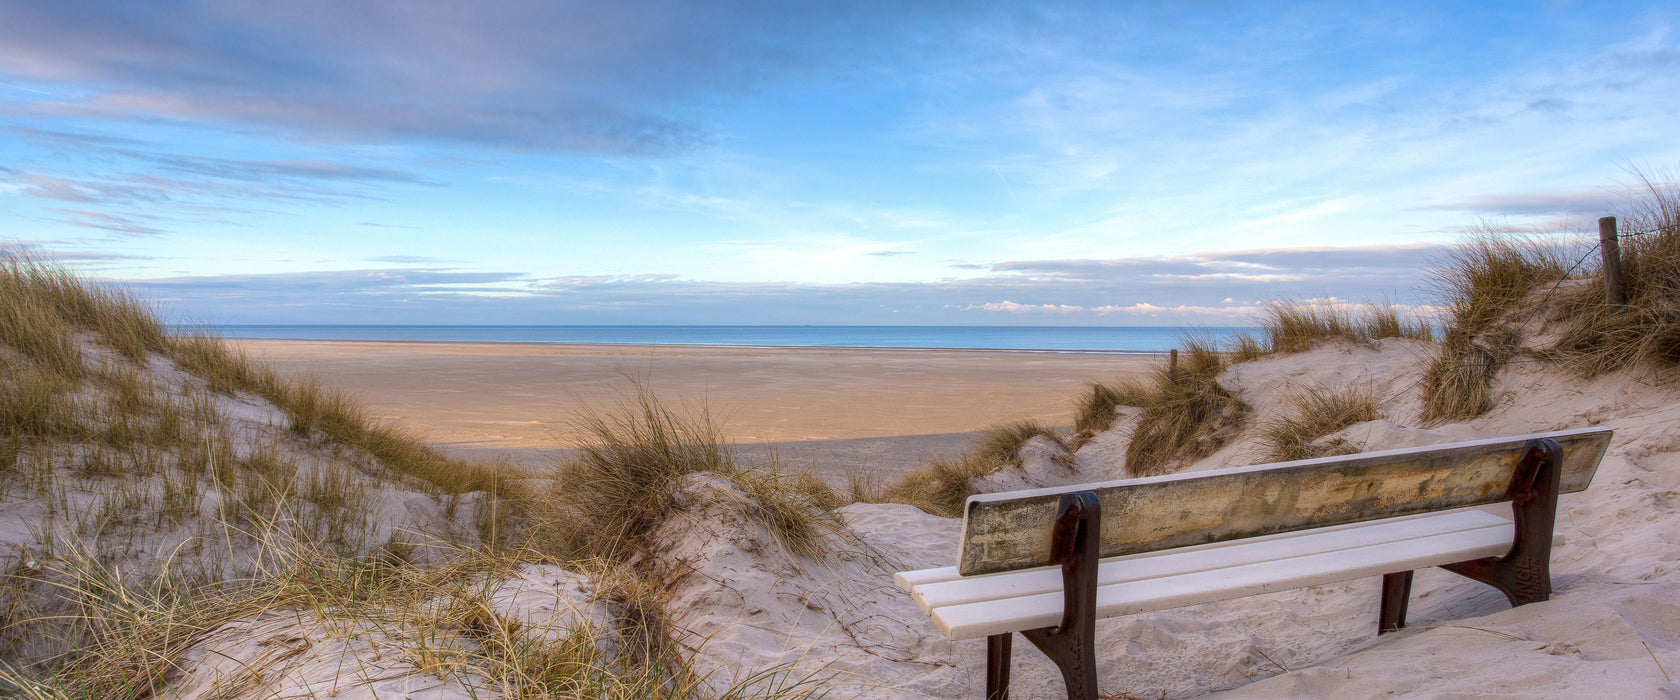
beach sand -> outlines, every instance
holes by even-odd
[[[253,356],[289,374],[310,376],[356,395],[376,415],[417,430],[450,453],[468,457],[506,457],[523,466],[542,467],[578,444],[577,420],[591,412],[613,411],[629,394],[632,379],[643,382],[671,406],[704,407],[748,461],[773,454],[796,467],[806,468],[839,485],[850,468],[884,480],[932,457],[960,452],[984,426],[1028,418],[1052,425],[1071,425],[1074,402],[1089,383],[1144,371],[1160,358],[1151,355],[915,349],[598,345],[498,343],[243,340],[237,343]]]

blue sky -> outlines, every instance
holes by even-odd
[[[1680,163],[1680,6],[1655,3],[964,3],[257,1],[0,2],[0,246],[130,286],[177,320],[220,323],[679,323],[1240,325],[1267,299],[1293,298],[1428,304],[1424,269],[1469,227],[1489,222],[1558,237],[1585,231],[1626,202],[1639,171],[1663,173]]]

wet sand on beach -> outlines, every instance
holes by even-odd
[[[850,469],[884,480],[931,457],[957,453],[986,425],[1031,418],[1050,425],[1071,425],[1073,404],[1089,383],[1143,371],[1159,359],[1153,355],[925,349],[607,345],[509,343],[241,340],[231,341],[285,373],[310,376],[357,396],[375,415],[412,428],[446,451],[466,457],[506,457],[521,465],[540,468],[579,444],[578,420],[591,412],[613,411],[630,393],[631,380],[642,381],[672,407],[703,408],[749,461],[771,454],[841,484]]]

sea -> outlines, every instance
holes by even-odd
[[[205,329],[225,337],[251,339],[491,342],[692,345],[757,347],[849,347],[1011,350],[1015,351],[1113,353],[1158,353],[1177,347],[1186,336],[1222,342],[1251,328],[1223,327],[928,326],[695,325],[690,326],[506,325],[228,325]]]

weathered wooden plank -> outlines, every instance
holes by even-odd
[[[1195,552],[1202,552],[1254,543],[1299,537],[1310,534],[1368,527],[1374,523],[1353,523],[1249,538],[1241,542],[1219,542],[1176,548],[1170,550],[1147,552],[1104,560],[1104,566],[1111,562],[1131,562],[1153,557],[1173,556]],[[1017,575],[1030,571],[1023,570],[968,577],[963,576],[954,565],[898,572],[894,576],[895,585],[908,592],[912,592],[917,586],[958,580]],[[1386,523],[1441,517],[1443,513],[1426,513],[1382,520]],[[1060,567],[1050,566],[1037,568],[1032,570],[1051,572],[1060,580]],[[1499,518],[1508,522],[1510,518]]]
[[[1586,489],[1609,442],[1610,428],[1587,428],[1575,430],[1100,483],[1061,488],[975,495],[968,500],[957,566],[962,575],[977,575],[1050,565],[1051,528],[1061,494],[1093,490],[1102,503],[1100,557],[1110,557],[1320,527],[1502,502],[1524,444],[1535,438],[1553,438],[1564,450],[1560,489],[1565,493]]]

